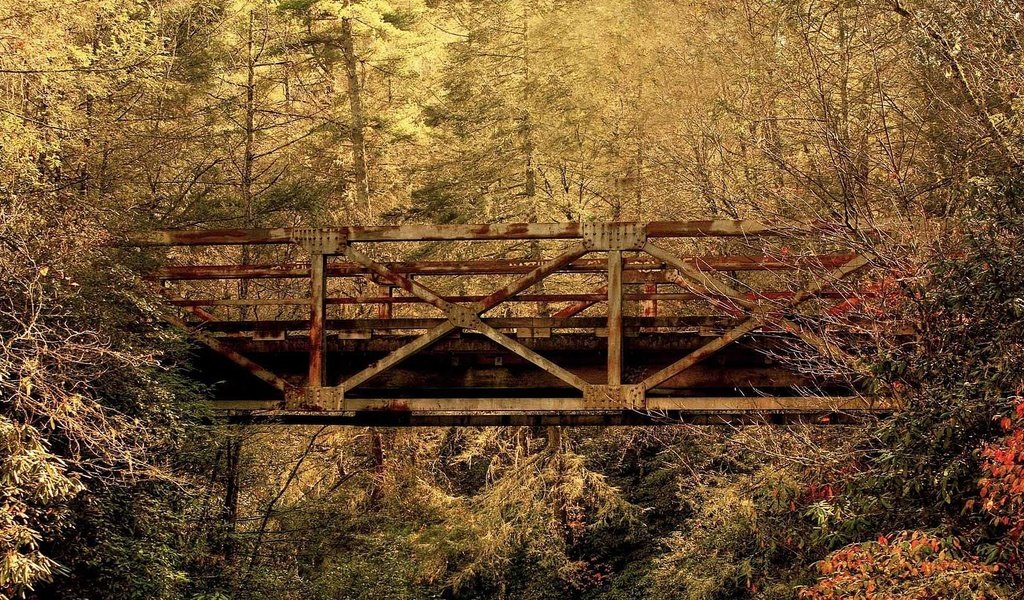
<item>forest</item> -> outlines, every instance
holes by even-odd
[[[1014,599],[1024,593],[1024,5],[1006,0],[0,0],[0,600],[31,599],[679,599]],[[893,411],[845,424],[675,424],[639,427],[383,427],[225,423],[209,410],[218,385],[195,375],[203,359],[194,340],[164,319],[146,270],[182,259],[181,249],[125,246],[133,232],[167,229],[303,227],[406,224],[648,222],[704,219],[828,223],[890,275],[862,283],[875,292],[857,299],[856,313],[872,324],[870,349],[858,357],[872,396],[886,398]],[[266,263],[274,250],[222,247],[211,260],[245,265]],[[463,259],[467,256],[395,245],[391,259]],[[504,246],[504,259],[536,256],[538,244]],[[240,297],[263,292],[227,282]]]

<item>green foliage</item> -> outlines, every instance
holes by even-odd
[[[0,315],[0,379],[2,442],[0,473],[3,507],[0,592],[15,598],[31,592],[77,594],[81,597],[176,598],[187,588],[195,538],[189,539],[184,516],[204,502],[202,494],[193,496],[184,458],[199,456],[182,448],[195,441],[194,384],[158,363],[155,349],[164,346],[166,366],[181,360],[178,338],[150,325],[138,325],[147,308],[135,295],[133,275],[123,267],[125,257],[113,258],[93,240],[69,237],[64,232],[75,213],[55,214],[53,204],[11,202],[0,216],[0,236],[17,250],[0,256],[0,277],[9,284]],[[88,220],[79,219],[78,227],[89,228]]]
[[[1024,376],[1024,364],[1020,360],[1020,349],[1024,341],[1021,300],[1024,295],[1024,276],[1019,264],[1024,243],[1024,221],[1019,214],[1024,203],[1018,183],[976,186],[963,242],[956,245],[956,252],[938,256],[932,264],[930,281],[907,290],[920,299],[908,307],[906,322],[917,323],[920,342],[893,350],[879,365],[880,375],[894,385],[904,402],[904,409],[880,428],[878,449],[871,462],[876,468],[865,472],[863,495],[872,501],[866,509],[876,515],[875,526],[884,531],[923,523],[937,525],[947,518],[957,518],[966,499],[976,494],[979,469],[977,449],[1000,434],[995,415],[1006,414]]]
[[[998,183],[980,179],[971,186],[961,239],[946,239],[927,263],[928,279],[908,282],[906,293],[910,299],[897,322],[915,324],[918,332],[914,342],[889,347],[876,368],[903,406],[877,429],[877,437],[865,444],[866,461],[851,464],[843,495],[828,504],[841,510],[839,516],[826,515],[836,542],[851,542],[891,531],[912,530],[916,533],[894,536],[891,543],[853,545],[822,563],[822,580],[806,597],[828,598],[870,593],[893,598],[972,597],[1004,597],[997,579],[1013,575],[1013,568],[1000,571],[970,555],[969,547],[991,564],[1000,558],[999,548],[1012,549],[1011,529],[991,526],[973,507],[984,501],[977,497],[984,459],[1004,441],[1006,420],[1024,379],[1020,350],[1024,343],[1020,304],[1024,289],[1020,258],[1024,242],[1023,197],[1018,181],[1004,178]],[[919,555],[925,545],[939,554],[937,559]],[[929,527],[941,540],[917,532]],[[939,553],[936,543],[948,549]]]
[[[800,598],[810,600],[837,600],[847,598],[882,598],[898,600],[928,600],[941,598],[955,600],[997,600],[1008,598],[1007,592],[994,581],[997,568],[983,564],[978,559],[961,550],[958,544],[950,544],[939,538],[917,531],[890,536],[880,536],[879,541],[857,544],[838,550],[819,563],[818,567],[823,577],[815,586],[801,590]]]
[[[812,524],[801,498],[802,484],[792,473],[774,466],[766,466],[751,473],[726,478],[721,484],[702,488],[690,499],[697,507],[685,530],[673,533],[664,540],[668,550],[657,560],[655,597],[670,599],[704,600],[741,597],[786,598],[795,583],[806,577],[808,558],[820,550],[821,540],[812,531]]]
[[[967,510],[1007,438],[997,422],[1024,381],[1024,191],[1020,183],[1021,22],[1014,6],[996,2],[641,2],[330,0],[280,2],[88,0],[69,6],[32,0],[0,0],[0,430],[0,597],[173,598],[680,598],[789,598],[818,562],[851,579],[841,594],[871,593],[850,560],[861,561],[896,594],[915,596],[913,570],[934,562],[912,534],[863,543],[889,531],[933,530],[956,561],[939,588],[945,596],[999,590],[987,561],[1005,560],[1010,517],[995,506]],[[904,409],[875,426],[824,433],[759,429],[547,432],[517,429],[393,432],[244,430],[240,464],[230,468],[220,433],[202,425],[201,388],[189,379],[190,349],[163,326],[138,271],[176,259],[175,252],[116,250],[101,245],[127,231],[157,227],[552,220],[704,218],[710,216],[807,219],[898,227],[923,215],[950,217],[948,235],[934,244],[917,230],[894,231],[896,248],[877,248],[880,260],[908,267],[898,283],[910,299],[892,322],[916,327],[916,340],[884,335],[876,371]],[[354,205],[353,134],[362,121],[371,198]],[[265,248],[244,254],[230,247],[204,251],[209,264],[296,259]],[[472,252],[540,255],[545,248],[480,245],[441,258],[454,261]],[[395,258],[435,255],[437,248],[394,246]]]
[[[67,471],[67,466],[61,458],[47,451],[35,428],[14,422],[0,414],[0,536],[0,598],[19,596],[40,582],[51,581],[55,573],[61,573],[61,565],[42,552],[41,545],[45,539],[60,533],[67,515],[66,505],[83,487],[80,481]]]
[[[602,577],[594,564],[582,559],[577,553],[588,538],[601,536],[603,531],[635,528],[638,524],[639,510],[620,496],[620,492],[584,465],[584,456],[565,450],[545,450],[524,459],[490,466],[495,481],[458,511],[416,537],[428,555],[447,548],[452,553],[431,559],[432,563],[446,565],[447,573],[438,572],[433,577],[440,577],[457,592],[473,597],[472,590],[517,590],[523,594],[545,597],[545,590],[586,590],[600,583]],[[438,544],[438,537],[453,535],[462,544]]]

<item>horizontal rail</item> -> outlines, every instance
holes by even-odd
[[[498,317],[484,319],[493,327],[503,329],[519,328],[562,329],[592,329],[605,327],[607,323],[606,317]],[[326,319],[325,329],[339,331],[354,330],[358,331],[379,330],[408,330],[429,329],[447,320],[443,318],[407,318],[400,317],[387,319]],[[739,321],[733,317],[713,316],[690,316],[623,317],[624,327],[631,328],[643,327],[683,329],[705,327],[727,327],[735,324]],[[219,332],[230,332],[251,331],[256,328],[271,330],[300,330],[308,328],[308,320],[223,321],[210,321],[196,324],[206,331]]]
[[[707,330],[678,334],[685,337],[662,339],[649,335],[640,335],[637,329],[624,328],[629,357],[637,359],[658,359],[654,364],[659,367],[663,358],[696,350],[711,339],[724,333],[721,329]],[[525,346],[559,360],[570,360],[573,370],[582,362],[590,361],[595,354],[603,356],[607,347],[606,339],[588,332],[571,335],[553,334],[549,337],[524,336],[516,338]],[[349,355],[358,362],[371,356],[391,352],[414,340],[412,335],[369,335],[364,331],[352,335],[328,336],[324,349],[337,360],[345,361]],[[478,334],[461,334],[440,341],[422,352],[426,355],[475,355],[468,364],[477,364],[476,359],[485,360],[500,356],[511,364],[523,364],[510,351],[492,343]],[[220,340],[239,352],[255,355],[269,352],[279,356],[288,353],[302,354],[308,352],[308,346],[303,345],[304,335],[290,333],[283,339],[266,336],[259,339],[248,336],[217,336]],[[783,350],[792,339],[781,337],[787,332],[763,327],[751,334],[745,347],[740,345],[726,347],[720,354],[732,360],[750,350]],[[842,335],[843,346],[850,349],[867,349],[873,340],[868,334],[851,334]],[[744,367],[756,362],[735,363]]]
[[[669,425],[683,423],[719,424],[757,424],[802,423],[822,425],[850,423],[883,415],[894,410],[890,404],[858,396],[806,397],[673,397],[649,398],[647,410],[598,410],[582,408],[582,399],[564,398],[502,399],[496,398],[407,399],[395,400],[346,400],[347,411],[284,411],[281,403],[256,401],[210,402],[214,412],[233,422],[293,424],[332,424],[398,426],[440,426],[463,425],[496,426],[519,425]]]
[[[204,306],[306,306],[311,301],[307,298],[286,297],[288,298],[174,299],[164,301],[169,305],[189,307]],[[607,294],[522,294],[508,298],[505,302],[601,302],[607,300]],[[335,305],[384,304],[421,304],[425,301],[415,296],[357,296],[327,298],[325,303]],[[707,297],[711,295],[688,292],[680,293],[632,293],[622,294],[625,300],[689,301]],[[760,300],[787,300],[795,297],[797,292],[783,291],[771,291],[745,294],[743,297],[751,301]],[[462,295],[460,296],[442,296],[445,301],[455,303],[478,302],[487,297],[476,295]],[[846,300],[851,296],[847,293],[830,291],[817,293],[817,297],[825,299]],[[858,294],[858,297],[870,297],[877,294],[866,292]]]
[[[527,426],[534,427],[557,426],[662,426],[679,425],[734,426],[795,425],[832,426],[862,423],[867,419],[876,419],[890,411],[833,413],[826,411],[796,411],[765,413],[746,413],[669,411],[653,414],[631,411],[522,411],[511,413],[491,413],[423,412],[393,413],[378,411],[344,412],[284,411],[265,410],[261,411],[222,411],[222,420],[232,424],[269,425],[322,425],[396,427],[456,427]]]
[[[847,263],[856,255],[849,253],[800,256],[785,258],[749,255],[687,257],[682,259],[695,268],[723,271],[788,271],[800,269],[832,269]],[[310,266],[304,263],[287,264],[167,266],[155,269],[148,276],[153,279],[168,280],[265,279],[309,278]],[[543,261],[529,260],[469,260],[465,261],[426,261],[381,263],[389,269],[399,274],[429,275],[489,275],[524,274],[541,265]],[[355,263],[340,262],[328,264],[327,275],[333,277],[359,277],[371,274],[370,270]],[[557,272],[574,273],[603,273],[607,268],[606,260],[580,259],[562,268]],[[630,257],[624,259],[624,271],[660,271],[668,268],[664,261]]]
[[[769,411],[815,411],[870,410],[874,408],[873,400],[859,396],[727,397],[654,397],[647,398],[646,411],[684,410],[697,412],[740,411],[764,412]],[[359,411],[504,411],[586,410],[581,398],[410,398],[406,399],[345,399],[345,409]]]
[[[412,224],[388,226],[348,226],[316,229],[353,242],[513,240],[554,239],[582,239],[584,227],[579,223],[511,223],[507,224],[462,224],[430,225]],[[261,229],[161,230],[131,234],[126,239],[127,245],[147,246],[231,245],[242,244],[281,244],[294,242],[309,228],[272,228]],[[775,226],[747,220],[702,220],[698,221],[670,221],[652,222],[645,225],[646,236],[655,238],[764,236],[805,235],[823,232],[829,228],[822,224],[799,224],[787,226]]]

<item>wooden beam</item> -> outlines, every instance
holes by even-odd
[[[325,327],[327,286],[326,267],[328,256],[321,254],[314,254],[311,258],[312,269],[310,282],[311,286],[309,337],[309,369],[308,386],[316,388],[326,386],[326,332]]]
[[[622,252],[617,250],[608,251],[608,273],[607,277],[608,299],[608,306],[607,325],[608,331],[607,378],[608,385],[613,386],[621,385],[622,381],[623,351],[623,342],[622,313],[623,305],[622,282]]]
[[[429,346],[457,328],[449,322],[445,321],[409,343],[396,349],[385,357],[345,380],[341,386],[344,390],[353,389],[368,380],[405,360]]]
[[[187,310],[203,321],[208,322],[216,321],[221,320],[217,315],[200,307],[188,307]]]
[[[670,376],[695,364],[739,337],[758,326],[773,324],[793,333],[827,355],[839,357],[860,372],[865,372],[865,368],[857,361],[820,337],[781,317],[769,315],[767,309],[726,283],[712,276],[689,267],[676,256],[649,241],[645,246],[645,251],[675,267],[684,279],[682,283],[699,292],[702,287],[716,296],[724,296],[752,313],[746,327],[742,324],[698,350],[647,378],[643,383],[649,389],[667,379],[666,373]],[[869,256],[857,255],[824,278],[819,278],[805,289],[793,294],[785,304],[787,309],[791,309],[821,294],[825,286],[867,267],[870,263]]]
[[[501,300],[504,302],[574,302],[572,310],[558,311],[556,315],[571,316],[588,307],[606,301],[608,297],[606,285],[588,293],[567,293],[521,294]],[[300,297],[283,297],[279,298],[231,298],[227,299],[211,298],[169,299],[165,303],[172,306],[190,307],[209,306],[302,306],[308,304],[309,299]],[[370,304],[385,305],[426,303],[422,298],[415,296],[374,295],[361,295],[348,297],[332,297],[325,300],[328,305],[357,305]],[[669,292],[623,293],[623,299],[629,301],[688,301],[702,299],[713,303],[718,296],[694,292],[675,293]],[[785,291],[768,291],[744,294],[746,301],[765,300],[776,301],[793,299],[799,292]],[[478,303],[486,300],[487,296],[480,295],[438,296],[447,303]],[[841,300],[847,298],[849,294],[835,291],[827,291],[814,294],[818,298]],[[679,283],[685,288],[692,284]],[[736,313],[735,309],[726,312]],[[866,297],[876,295],[869,293]]]
[[[319,229],[324,233],[353,242],[509,240],[558,239],[582,239],[582,226],[578,223],[516,223],[512,224],[477,224],[366,226],[350,226]],[[298,228],[262,229],[162,230],[132,234],[127,237],[127,245],[144,246],[267,244],[282,244],[295,242],[310,229]],[[706,220],[702,221],[668,221],[648,223],[645,227],[646,235],[653,238],[760,236],[795,236],[819,233],[829,227],[821,224],[799,224],[777,226],[744,220]]]
[[[649,399],[649,412],[682,411],[700,413],[724,413],[847,412],[878,412],[892,410],[892,405],[878,399],[860,396],[723,396],[699,397],[654,397]],[[344,412],[370,411],[395,414],[410,413],[446,413],[450,414],[542,412],[568,412],[591,413],[614,412],[606,409],[586,409],[581,398],[484,398],[461,397],[457,398],[347,399]],[[223,401],[210,403],[213,408],[223,410],[272,410],[280,405],[272,401]]]
[[[624,328],[635,328],[646,327],[694,330],[698,328],[727,328],[739,322],[736,318],[713,315],[663,315],[655,317],[623,317]],[[498,329],[531,328],[564,329],[590,329],[606,327],[607,323],[605,317],[509,317],[487,318],[485,322]],[[364,330],[424,330],[429,329],[447,320],[443,318],[414,318],[399,317],[390,319],[327,319],[326,324],[327,331]],[[204,330],[231,333],[252,331],[258,328],[295,331],[308,328],[308,320],[281,320],[262,321],[220,321],[201,324]],[[601,299],[605,300],[606,296],[602,294]]]
[[[825,411],[793,411],[765,413],[749,413],[662,411],[655,414],[629,410],[601,411],[519,411],[511,413],[485,412],[473,413],[439,412],[408,412],[396,413],[377,411],[320,412],[308,411],[225,411],[220,414],[228,424],[258,424],[279,426],[296,425],[329,425],[375,427],[508,427],[512,426],[535,427],[568,426],[576,427],[593,426],[669,426],[682,424],[712,426],[812,425],[816,426],[849,425],[872,419],[892,411],[845,411],[837,413]]]
[[[555,312],[552,316],[558,318],[568,318],[576,315],[601,301],[601,299],[607,297],[607,284],[596,289],[591,292],[595,299],[578,300],[572,304],[561,309]]]
[[[481,323],[480,331],[491,340],[549,373],[576,388],[582,390],[588,385],[586,381],[539,354],[516,340],[501,333],[488,325]]]
[[[377,317],[380,319],[391,319],[393,316],[393,303],[389,302],[383,302],[378,305]],[[389,300],[394,298],[393,287],[388,285],[379,285],[378,290],[384,295],[382,296],[389,299]]]
[[[641,316],[648,317],[656,317],[658,314],[658,300],[659,298],[658,283],[645,283],[643,287],[643,291],[647,298],[641,300]]]
[[[555,259],[535,269],[519,280],[487,297],[472,309],[467,309],[446,301],[430,289],[389,270],[347,245],[343,250],[344,254],[352,260],[372,270],[377,274],[427,302],[445,311],[453,322],[456,314],[463,312],[474,317],[476,329],[497,343],[573,386],[582,389],[586,382],[515,340],[501,333],[479,320],[476,313],[488,310],[518,290],[528,288],[562,265],[572,261],[588,251],[580,245],[565,252]],[[425,347],[451,330],[440,326],[404,348],[394,352],[381,362],[346,382],[347,385],[355,385]],[[432,333],[437,335],[431,340]],[[449,322],[449,327],[455,327]]]
[[[346,257],[370,270],[375,274],[430,304],[446,312],[451,309],[452,303],[447,301],[428,287],[421,284],[391,270],[348,245],[341,249]]]
[[[488,356],[461,354],[458,367],[446,370],[442,365],[450,364],[453,353],[446,352],[447,348],[457,349],[462,339],[448,338],[421,352],[419,357],[429,353],[436,348],[437,352],[419,364],[407,362],[393,367],[361,385],[359,394],[371,396],[380,391],[388,395],[395,390],[408,390],[403,395],[426,395],[428,388],[432,390],[444,389],[457,395],[453,390],[487,388],[492,390],[491,395],[511,396],[515,394],[537,395],[534,390],[569,390],[576,389],[539,369],[528,369],[518,361],[505,359],[500,366],[494,364],[493,357],[497,352],[490,352]],[[714,388],[727,389],[768,390],[786,388],[808,389],[821,382],[778,366],[766,366],[740,363],[738,359],[726,365],[697,364],[660,384],[657,390],[665,390],[665,395],[673,395],[672,391]],[[586,381],[603,382],[607,377],[605,357],[585,352],[563,352],[558,354],[544,354],[553,359],[557,356],[573,356],[571,371]],[[444,344],[444,350],[436,347]]]
[[[852,356],[833,343],[789,320],[780,318],[775,321],[787,331],[795,335],[814,348],[822,355],[836,362],[844,365],[860,375],[870,375],[871,368],[858,358]]]
[[[745,295],[731,286],[704,272],[695,268],[665,249],[652,243],[647,243],[643,250],[656,258],[664,261],[673,267],[687,280],[691,283],[690,287],[698,294],[705,290],[714,296],[726,297],[742,307],[752,310],[757,310],[757,303],[747,299]]]
[[[873,257],[872,255],[863,254],[855,256],[838,268],[828,273],[826,277],[817,278],[812,284],[805,289],[797,293],[793,298],[789,299],[789,306],[794,307],[814,297],[821,297],[823,291],[825,287],[833,283],[870,266],[870,262]]]
[[[582,244],[576,244],[553,259],[538,266],[520,278],[499,289],[477,302],[474,308],[478,315],[482,315],[508,299],[533,286],[561,268],[589,252]]]
[[[204,322],[212,322],[222,320],[219,316],[199,306],[187,306],[186,310]],[[160,294],[164,299],[164,304],[180,299],[173,296],[170,290],[166,288],[160,288]]]
[[[645,390],[650,390],[672,377],[705,359],[761,325],[760,320],[751,316],[740,324],[679,360],[645,378],[640,384]]]
[[[201,343],[249,372],[256,377],[282,392],[287,392],[290,386],[285,379],[265,368],[261,365],[236,351],[228,345],[214,337],[193,329],[178,318],[168,313],[161,316],[169,323],[188,333],[192,337]]]
[[[812,396],[798,397],[655,397],[648,399],[648,411],[675,410],[714,412],[809,411],[867,410],[871,408],[870,400],[855,396]],[[346,402],[346,410],[441,411],[472,412],[477,411],[532,411],[585,410],[581,399],[569,398],[456,398],[431,399],[426,398],[404,399],[353,399]]]
[[[739,307],[728,298],[717,295],[710,291],[702,291],[702,286],[689,279],[677,271],[666,272],[666,278],[669,282],[687,290],[695,290],[689,293],[696,298],[701,300],[723,313],[733,317],[741,317],[745,315],[747,311]],[[754,301],[758,298],[752,294],[746,294],[747,300]]]
[[[828,269],[839,267],[854,258],[853,254],[799,255],[785,258],[751,255],[680,257],[684,261],[698,270],[743,271],[780,271]],[[161,280],[272,279],[305,278],[310,276],[308,264],[300,263],[254,265],[180,265],[159,267],[148,273],[149,278]],[[496,260],[388,262],[382,264],[391,271],[402,274],[429,275],[481,275],[524,274],[541,265],[543,261],[531,260],[507,260]],[[346,261],[329,264],[327,275],[331,277],[361,277],[373,272],[358,264]],[[596,259],[580,259],[564,266],[560,271],[568,273],[604,273],[607,262]],[[624,271],[659,271],[665,268],[664,261],[638,257],[624,258]]]

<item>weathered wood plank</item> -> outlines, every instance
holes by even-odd
[[[699,270],[743,271],[784,271],[837,268],[850,261],[855,254],[834,254],[795,256],[785,258],[753,255],[680,257],[688,264]],[[309,278],[309,265],[301,263],[254,265],[182,265],[158,267],[147,275],[153,279],[170,280],[259,279],[264,278]],[[387,262],[382,265],[395,273],[422,275],[502,275],[525,274],[541,265],[543,261],[527,260],[468,260],[464,261],[437,261]],[[628,257],[624,259],[625,282],[641,282],[641,277],[628,272],[664,270],[666,263],[657,259]],[[569,273],[603,273],[607,267],[605,261],[596,259],[580,259],[562,267],[559,271]],[[332,277],[361,277],[373,272],[353,262],[339,262],[329,265],[328,275]]]
[[[758,319],[751,317],[741,323],[715,339],[668,366],[646,377],[641,383],[645,390],[649,390],[657,386],[673,376],[705,359],[761,325]]]
[[[623,348],[623,332],[622,321],[623,313],[622,266],[622,251],[608,251],[608,267],[607,284],[608,302],[607,325],[608,330],[607,377],[607,382],[610,386],[622,384]]]
[[[699,413],[824,412],[863,411],[867,412],[892,410],[892,405],[878,399],[860,396],[828,396],[754,397],[735,396],[731,397],[655,397],[648,400],[648,412],[683,411]],[[604,410],[589,410],[584,406],[582,398],[463,398],[358,399],[346,398],[344,411],[375,411],[391,413],[430,412],[476,413],[483,412],[505,413],[550,411],[555,412],[609,412]],[[229,402],[211,402],[213,407],[222,410],[246,410],[273,409],[280,405],[271,401],[249,401]]]
[[[457,328],[449,322],[445,321],[417,338],[412,342],[402,346],[366,368],[345,380],[341,387],[347,390],[355,388],[366,381],[405,360],[434,343]]]
[[[578,223],[510,223],[506,224],[466,224],[426,225],[412,224],[389,226],[354,226],[326,228],[320,230],[353,242],[511,240],[556,239],[581,239],[583,227]],[[130,234],[126,240],[128,245],[144,246],[193,245],[275,244],[294,242],[304,230],[300,228],[278,228],[274,229],[216,229],[196,231],[176,230],[162,230]],[[665,221],[648,223],[645,227],[647,236],[653,238],[692,237],[772,236],[798,236],[821,232],[828,227],[816,224],[771,225],[747,220],[705,220],[701,221]]]
[[[311,286],[309,336],[309,371],[308,382],[311,387],[321,387],[326,385],[326,346],[326,331],[325,327],[326,313],[327,280],[326,271],[327,255],[312,255]]]

